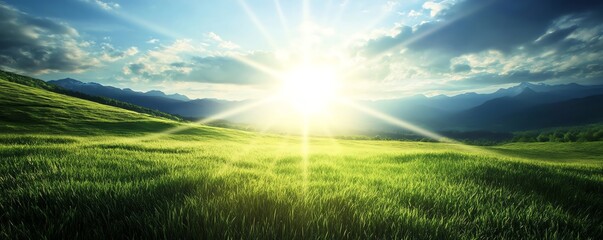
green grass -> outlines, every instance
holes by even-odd
[[[0,238],[61,238],[278,239],[362,239],[521,238],[603,239],[603,142],[577,143],[519,143],[489,147],[477,147],[454,144],[386,141],[346,140],[322,138],[310,138],[307,158],[303,157],[301,140],[295,136],[282,136],[192,125],[188,130],[168,135],[156,135],[152,133],[184,124],[98,104],[0,80],[0,178]]]

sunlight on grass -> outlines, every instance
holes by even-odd
[[[4,160],[0,164],[2,196],[12,196],[0,198],[0,209],[16,224],[4,225],[1,232],[10,236],[74,236],[77,232],[81,237],[97,231],[96,237],[125,236],[159,236],[219,238],[381,238],[390,236],[421,238],[459,237],[480,238],[496,236],[512,237],[527,236],[571,238],[601,232],[601,173],[601,159],[592,159],[590,166],[565,162],[524,161],[522,156],[534,158],[529,152],[512,146],[518,159],[477,153],[466,153],[455,144],[375,141],[338,141],[340,151],[334,151],[332,139],[324,138],[308,138],[304,142],[297,137],[276,136],[268,134],[239,134],[234,131],[216,139],[209,135],[176,135],[142,143],[119,144],[120,137],[113,137],[114,144],[95,144],[97,137],[7,136],[0,136],[0,151]],[[21,228],[19,224],[28,219],[40,219],[27,225],[50,224],[45,227]],[[548,145],[529,145],[543,150],[554,151]],[[590,148],[600,148],[601,143],[592,143]],[[89,231],[79,232],[85,226]]]

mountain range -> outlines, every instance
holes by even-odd
[[[459,131],[484,130],[495,131],[512,131],[590,123],[603,121],[603,85],[595,85],[587,86],[574,83],[558,85],[536,84],[524,82],[512,87],[502,88],[492,93],[483,94],[470,92],[454,96],[441,95],[430,97],[419,95],[396,99],[357,102],[363,105],[433,130],[448,131],[452,130]],[[204,118],[248,103],[248,101],[231,101],[215,99],[190,99],[184,95],[178,94],[169,95],[157,90],[141,92],[93,83],[85,83],[72,78],[48,81],[48,83],[73,91],[95,96],[106,97],[192,119]],[[371,130],[380,131],[394,131],[398,128],[371,117],[351,111],[342,110],[348,115],[366,124],[356,126],[366,132]],[[263,115],[267,113],[251,112],[246,114],[230,117],[225,120],[250,124],[262,121],[252,115]]]

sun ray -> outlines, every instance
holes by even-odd
[[[281,135],[284,139],[281,141],[279,141],[278,147],[274,148],[275,154],[272,155],[273,159],[270,164],[267,171],[268,172],[274,175],[275,175],[279,174],[275,172],[275,170],[277,166],[277,164],[283,157],[288,156],[288,151],[290,148],[290,135],[288,134],[283,134]]]
[[[219,113],[196,122],[196,123],[201,124],[205,124],[210,123],[214,121],[222,119],[242,113],[250,110],[261,105],[274,101],[278,96],[273,96],[266,98],[246,104],[242,106],[229,110]]]
[[[344,0],[343,2],[339,4],[339,9],[332,19],[331,20],[328,25],[331,27],[338,23],[341,19],[344,13],[347,9],[348,3],[349,5],[349,0]]]
[[[450,144],[448,147],[460,149],[469,152],[474,153],[489,154],[493,156],[498,156],[513,157],[507,155],[496,152],[482,147],[470,145],[464,143],[441,135],[428,130],[417,126],[413,124],[378,111],[361,105],[354,102],[348,99],[339,98],[338,103],[352,108],[382,120],[394,125],[408,130],[426,137],[430,138],[439,142]]]
[[[247,4],[245,0],[239,0],[239,3],[246,13],[250,19],[266,40],[270,46],[274,49],[277,49],[276,44],[272,37],[261,22],[257,17],[253,11]]]
[[[233,54],[228,56],[240,62],[253,68],[269,75],[274,78],[278,78],[277,79],[282,77],[282,73],[278,72],[271,68],[262,64],[240,55]]]
[[[141,18],[121,12],[114,11],[114,15],[122,19],[135,24],[159,34],[175,39],[181,39],[185,38],[183,35],[172,31],[166,28],[164,28],[160,26],[155,23],[151,23]]]
[[[327,17],[331,15],[331,9],[333,4],[333,0],[328,0],[326,7],[325,7],[321,16],[321,21],[324,23],[328,22],[328,21]]]
[[[350,100],[341,98],[337,102],[347,106],[353,108],[369,115],[377,118],[397,126],[440,142],[453,143],[459,143],[459,142],[449,138],[442,136],[438,134],[417,126],[413,124],[391,116],[373,109],[355,103]]]
[[[447,27],[451,24],[464,18],[467,17],[494,2],[494,0],[489,1],[484,1],[480,4],[472,7],[472,8],[465,11],[461,14],[459,14],[453,18],[448,20],[444,22],[438,22],[438,25],[426,31],[417,34],[413,34],[413,36],[395,45],[381,51],[376,55],[368,59],[364,64],[369,65],[387,55],[394,49],[402,49],[412,44],[421,40],[426,37],[439,31]]]
[[[302,0],[302,10],[303,22],[309,22],[311,20],[310,17],[310,0]]]
[[[303,116],[302,125],[301,151],[302,162],[301,163],[303,182],[303,192],[307,194],[308,186],[308,170],[310,157],[309,156],[310,151],[309,134],[309,124],[307,116]]]
[[[341,148],[341,146],[337,139],[331,130],[326,124],[326,121],[321,121],[320,124],[322,129],[325,134],[326,138],[328,138],[334,146],[334,147],[336,151],[334,152],[339,152]],[[330,120],[329,123],[331,122]]]
[[[146,20],[124,12],[122,8],[118,8],[111,11],[106,12],[120,19],[133,24],[161,35],[175,39],[180,39],[184,38],[182,34],[176,33],[171,30],[160,26],[156,23],[152,23]]]
[[[134,138],[129,138],[127,142],[146,141],[158,138],[172,134],[173,134],[197,127],[201,124],[201,125],[210,123],[215,121],[224,119],[232,116],[237,115],[255,108],[273,101],[279,96],[272,96],[270,97],[251,102],[247,104],[231,109],[221,112],[200,120],[193,123],[183,124],[177,127],[171,128],[162,132],[148,134],[140,137]]]
[[[250,151],[252,151],[262,137],[264,137],[266,132],[278,121],[278,118],[274,118],[269,121],[269,123],[258,132],[254,132],[254,135],[243,148],[238,148],[230,158],[228,162],[224,163],[220,169],[216,171],[216,175],[219,176],[224,175],[227,171],[227,169],[231,167],[236,163],[240,161],[243,157],[247,156]]]
[[[280,21],[284,31],[285,31],[285,34],[288,34],[289,32],[288,22],[283,12],[280,2],[280,0],[274,0],[275,7]]]
[[[372,21],[371,21],[363,27],[361,27],[359,31],[357,31],[350,36],[341,46],[345,47],[349,47],[349,45],[353,43],[352,42],[356,41],[361,37],[365,35],[370,31],[374,29],[376,25],[377,25],[387,18],[391,13],[391,11],[382,11],[380,15]]]

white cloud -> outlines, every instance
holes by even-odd
[[[128,56],[132,56],[135,55],[139,52],[137,47],[132,47],[128,48],[124,53]]]
[[[159,43],[160,40],[158,39],[153,38],[149,40],[145,43],[154,44]]]
[[[143,82],[158,82],[162,81],[175,82],[198,82],[216,84],[253,85],[259,86],[264,84],[275,79],[272,76],[236,59],[240,57],[264,66],[277,67],[278,63],[275,54],[267,52],[250,52],[244,53],[222,48],[215,50],[211,50],[216,47],[203,42],[195,42],[189,39],[180,39],[168,45],[161,45],[144,53],[133,61],[128,62],[122,69],[123,74],[134,81]],[[213,37],[213,41],[219,40],[216,34],[208,34],[208,37]]]
[[[100,0],[88,0],[88,2],[91,2],[95,4],[99,7],[103,9],[108,11],[110,10],[114,10],[120,8],[120,6],[118,3],[112,2],[107,2]]]
[[[0,1],[0,30],[0,39],[10,39],[10,41],[4,41],[0,51],[0,67],[6,70],[32,74],[44,73],[60,71],[67,72],[80,72],[90,68],[97,63],[97,60],[92,58],[88,53],[88,48],[92,43],[83,40],[76,29],[64,23],[51,19],[35,17],[4,4]]]
[[[410,17],[414,17],[412,18],[422,16],[422,13],[419,11],[412,10],[408,12],[407,16]]]
[[[218,45],[218,47],[229,50],[232,50],[240,48],[238,45],[230,41],[223,40],[220,36],[213,32],[209,32],[207,35],[209,39],[217,43]]]
[[[192,56],[206,52],[205,48],[200,44],[196,45],[189,39],[180,39],[169,45],[162,45],[159,49],[147,51],[144,55],[140,57],[133,62],[128,63],[123,69],[123,74],[128,75],[141,76],[145,78],[151,78],[154,76],[159,76],[167,72],[180,73],[184,74],[188,73],[192,70],[191,67],[186,64]]]
[[[390,12],[394,10],[399,4],[399,2],[395,1],[389,1],[385,3],[383,7],[382,6],[383,11],[388,12]]]
[[[136,55],[139,52],[137,47],[131,47],[127,49],[122,51],[117,49],[112,45],[108,43],[102,43],[101,46],[102,52],[100,56],[100,59],[107,62],[112,62],[123,59],[124,58]]]
[[[437,16],[439,13],[455,4],[455,0],[445,0],[440,2],[428,1],[426,2],[421,6],[425,9],[430,11],[430,16],[433,17]]]
[[[433,2],[425,2],[422,6],[423,8],[431,11],[430,14],[431,17],[433,17],[437,15],[443,8],[441,4]]]

